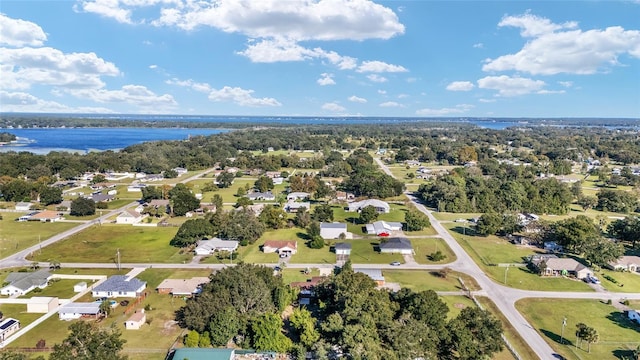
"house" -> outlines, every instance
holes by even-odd
[[[367,234],[377,235],[388,236],[391,232],[396,231],[401,231],[403,227],[403,223],[398,222],[377,221],[371,224],[367,224],[366,227]]]
[[[292,213],[296,213],[302,208],[306,208],[307,211],[311,210],[310,209],[310,202],[294,202],[290,201],[284,205],[284,210],[287,212]]]
[[[119,224],[135,224],[140,223],[145,216],[134,210],[127,209],[120,214],[116,217],[116,223]]]
[[[166,199],[153,199],[146,205],[153,208],[154,209],[159,209],[163,211],[168,214],[170,214],[171,213],[170,200]]]
[[[33,297],[27,301],[27,313],[47,313],[56,309],[59,303],[58,297]]]
[[[308,199],[310,196],[310,194],[306,192],[290,192],[292,193],[287,194],[287,200],[290,201],[294,201]]]
[[[156,289],[159,294],[170,294],[174,296],[191,296],[200,293],[201,289],[201,285],[209,283],[210,279],[207,277],[194,277],[190,279],[166,279],[161,282]]]
[[[85,282],[80,282],[76,284],[75,284],[73,289],[74,293],[78,293],[86,290],[87,288],[87,283]]]
[[[315,276],[303,282],[294,282],[290,283],[290,288],[296,288],[300,289],[300,295],[305,296],[311,296],[314,294],[314,290],[315,286],[322,282],[327,277],[319,276]]]
[[[210,240],[202,240],[198,242],[198,245],[195,250],[195,255],[211,255],[217,251],[227,251],[232,252],[238,249],[239,242],[234,240],[223,240],[218,238],[214,238]]]
[[[7,318],[0,322],[0,342],[3,342],[8,338],[14,333],[20,329],[20,321],[16,319],[12,318]]]
[[[91,189],[94,190],[101,190],[106,189],[113,188],[117,187],[115,183],[101,182],[102,183],[97,183],[90,186]]]
[[[227,348],[177,348],[170,359],[175,360],[181,360],[185,359],[194,360],[231,360],[235,358],[235,350]]]
[[[46,270],[40,270],[35,272],[13,272],[8,275],[5,281],[9,283],[8,285],[0,289],[0,294],[10,296],[15,295],[20,296],[25,294],[36,288],[44,289],[48,284],[49,279],[51,278],[51,274]]]
[[[130,278],[125,275],[114,275],[95,287],[92,291],[92,297],[137,297],[143,292],[146,287],[146,282],[138,279],[134,277]]]
[[[55,222],[61,220],[62,220],[62,218],[61,214],[55,211],[47,210],[36,213],[28,218],[29,221],[51,222]]]
[[[380,269],[354,269],[355,272],[364,274],[371,278],[377,285],[378,286],[383,286],[385,283],[385,279]]]
[[[419,161],[415,160],[405,160],[405,164],[410,167],[415,166],[419,166],[422,164]]]
[[[90,198],[95,202],[97,203],[100,202],[109,202],[114,200],[115,198],[115,196],[106,194],[102,194],[98,193],[100,194],[92,194]]]
[[[336,222],[332,223],[326,223],[324,222],[320,224],[320,236],[324,239],[336,239],[340,238],[340,234],[344,234],[346,237],[348,233],[346,223],[340,223]]]
[[[17,204],[16,202],[15,209],[17,211],[30,211],[33,204],[29,202],[18,202]]]
[[[177,176],[181,176],[187,173],[189,171],[185,168],[181,167],[177,167],[172,169],[173,170],[179,175]]]
[[[266,171],[264,175],[272,179],[276,178],[281,177],[281,172],[279,171]]]
[[[349,256],[352,248],[351,243],[341,242],[334,244],[334,248],[336,255],[338,255]]]
[[[280,257],[287,257],[297,253],[297,241],[278,241],[270,240],[266,241],[262,247],[263,253],[272,253],[276,252]]]
[[[145,184],[135,184],[127,186],[127,190],[129,192],[141,192],[143,188],[147,187],[147,185]]]
[[[60,320],[71,320],[83,318],[89,318],[98,319],[100,312],[100,308],[101,302],[97,301],[92,302],[74,302],[63,305],[59,308],[58,312]]]
[[[390,213],[390,207],[388,203],[381,200],[375,199],[366,199],[366,200],[355,202],[349,203],[347,211],[352,212],[360,212],[364,208],[368,206],[373,206],[378,213]]]
[[[405,255],[409,255],[414,254],[414,251],[411,243],[409,239],[405,238],[390,238],[385,241],[382,241],[379,246],[380,253],[396,253]]]
[[[619,271],[640,272],[640,256],[622,256],[616,260],[609,263],[607,265],[608,268]]]
[[[284,183],[284,178],[280,177],[276,177],[272,179],[274,185],[279,185]]]
[[[130,330],[138,330],[146,321],[146,315],[144,311],[144,309],[141,309],[137,311],[128,319],[127,319],[125,323],[125,329]]]
[[[541,275],[546,276],[573,276],[579,279],[584,279],[592,273],[590,269],[573,259],[569,258],[559,258],[554,255],[544,255],[540,256],[535,256],[531,257],[531,263],[539,270]]]
[[[335,199],[341,201],[351,201],[355,199],[355,195],[351,193],[342,191],[336,191],[335,195]]]
[[[639,324],[640,324],[640,310],[629,310],[627,313],[628,320],[635,321]]]
[[[268,201],[274,201],[276,196],[269,191],[268,191],[263,193],[261,192],[254,192],[247,195],[248,198],[253,201],[261,200]]]

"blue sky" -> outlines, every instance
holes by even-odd
[[[640,1],[428,1],[300,0],[111,0],[45,1],[3,0],[0,6],[0,112],[122,113],[216,115],[445,117],[640,117]]]

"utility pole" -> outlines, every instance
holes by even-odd
[[[117,265],[117,269],[120,270],[121,270],[120,259],[120,252],[118,247],[117,251],[117,255],[116,253],[117,257],[116,259]]]
[[[563,344],[563,337],[564,331],[566,324],[567,319],[566,316],[563,319],[562,325],[561,336],[560,343]]]
[[[505,268],[505,274],[504,283],[506,286],[507,282],[507,275],[509,268],[509,266],[508,266],[506,267]]]

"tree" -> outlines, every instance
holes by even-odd
[[[409,208],[405,214],[405,218],[406,228],[407,231],[420,231],[427,227],[431,225],[428,216],[414,208]]]
[[[223,204],[223,200],[222,196],[218,194],[214,194],[212,197],[211,203],[216,206],[216,211],[222,210]]]
[[[282,333],[283,321],[277,314],[267,313],[259,316],[252,320],[250,324],[251,343],[253,348],[257,350],[268,350],[283,353],[288,352],[293,346],[293,342]]]
[[[306,228],[311,222],[311,216],[309,212],[306,207],[302,207],[297,210],[294,220],[295,225],[301,228]]]
[[[106,317],[107,317],[111,314],[112,310],[111,304],[109,300],[105,300],[100,303],[99,312],[102,314]]]
[[[93,360],[97,359],[106,360],[126,360],[127,356],[119,355],[126,340],[121,339],[121,333],[116,327],[104,328],[89,322],[79,322],[69,325],[70,334],[63,340],[61,344],[55,344],[52,352],[49,357],[50,360],[67,360],[71,359],[80,360]]]
[[[85,216],[94,215],[96,210],[96,206],[95,202],[91,199],[83,198],[84,197],[79,197],[71,201],[70,210],[70,215],[75,216]]]
[[[185,346],[185,347],[189,347],[193,348],[194,347],[198,347],[199,342],[200,338],[200,334],[196,331],[194,330],[190,330],[184,338],[183,342]]]
[[[370,205],[361,209],[360,214],[360,222],[364,224],[366,224],[370,223],[378,218],[378,213],[375,207]]]
[[[501,351],[503,347],[502,332],[502,326],[499,320],[487,311],[474,307],[468,307],[463,309],[457,317],[451,320],[447,326],[450,338],[446,341],[448,353],[451,353],[455,351],[458,355],[457,359],[461,359],[470,360],[475,359],[490,358],[493,354]]]
[[[266,191],[271,190],[274,188],[274,184],[272,179],[266,176],[261,176],[255,181],[254,186],[258,191],[263,192],[268,192]]]
[[[289,320],[292,326],[296,331],[298,337],[301,344],[308,348],[309,348],[320,339],[320,335],[315,327],[316,319],[312,317],[311,313],[307,310],[303,308],[296,308],[290,316]]]
[[[163,172],[163,177],[167,179],[171,179],[176,178],[178,177],[178,173],[176,170],[172,169],[168,169]]]
[[[281,207],[273,205],[266,205],[260,214],[258,218],[267,228],[274,229],[278,229],[283,227],[286,223],[286,218],[287,216],[285,212]]]
[[[152,200],[159,199],[163,199],[163,193],[161,188],[156,186],[144,186],[146,187],[142,187],[141,191],[142,195],[142,199],[143,201],[148,203]]]
[[[320,226],[319,222],[315,221],[312,221],[307,227],[307,233],[310,238],[319,237],[320,235]]]
[[[582,252],[582,244],[588,239],[592,239],[600,236],[598,229],[590,218],[584,215],[579,215],[575,217],[556,222],[552,226],[550,235],[551,239],[555,241],[566,249],[574,252],[578,254]]]
[[[227,214],[226,220],[219,224],[218,236],[225,239],[229,239],[238,240],[242,246],[255,242],[265,231],[265,225],[259,221],[252,211],[248,210],[240,210],[238,211],[232,211]]]
[[[478,220],[476,226],[476,230],[478,234],[486,236],[495,234],[499,231],[502,226],[502,215],[494,213],[484,213]]]
[[[623,213],[628,213],[632,211],[635,211],[638,205],[638,200],[636,195],[626,191],[601,189],[596,194],[598,201],[596,208],[603,211],[607,211]]]
[[[91,184],[95,184],[102,183],[106,181],[106,177],[105,176],[101,174],[98,174],[94,176],[90,182]]]
[[[231,306],[227,306],[220,310],[212,313],[208,327],[210,333],[209,335],[212,346],[225,346],[233,336],[237,334],[241,327],[241,322],[235,309]]]
[[[173,239],[170,241],[170,245],[178,247],[185,247],[198,243],[196,242],[214,234],[214,228],[212,224],[205,219],[191,219],[186,221],[181,225]]]
[[[329,204],[321,204],[315,208],[313,213],[311,217],[312,217],[313,220],[320,222],[331,222],[335,219],[334,218],[333,210]]]
[[[313,236],[309,242],[309,247],[313,249],[320,249],[324,247],[325,246],[325,242],[323,238],[319,236]]]
[[[174,215],[179,216],[184,216],[187,212],[195,210],[200,206],[200,200],[195,197],[187,187],[187,186],[179,182],[174,188],[169,191],[169,197],[173,204],[173,211]]]
[[[218,187],[222,188],[226,188],[230,187],[235,179],[235,175],[233,173],[227,172],[223,172],[217,176],[216,180]]]
[[[585,333],[584,340],[587,341],[588,345],[588,351],[590,354],[590,347],[592,343],[597,343],[599,340],[599,335],[596,329],[591,327],[587,327],[585,331]]]
[[[586,238],[580,248],[584,254],[585,259],[594,264],[600,266],[606,266],[608,263],[617,259],[624,254],[624,248],[622,244],[600,237],[596,237],[592,238]]]
[[[614,221],[610,224],[608,228],[608,232],[613,236],[623,241],[631,242],[631,246],[635,248],[637,242],[640,241],[640,217],[636,216],[628,216],[623,219],[619,219]]]
[[[239,207],[245,208],[249,206],[254,204],[252,200],[251,200],[247,197],[240,197],[234,205],[235,208],[241,208]]]
[[[581,206],[582,207],[584,211],[586,211],[594,207],[598,204],[598,199],[592,196],[588,196],[580,195],[577,200],[577,204]]]
[[[39,193],[40,199],[40,203],[46,206],[52,204],[57,204],[61,203],[63,199],[62,196],[62,189],[56,187],[46,186],[42,186]]]

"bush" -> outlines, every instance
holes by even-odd
[[[432,253],[427,256],[427,258],[431,261],[437,262],[445,259],[447,257],[439,250],[437,251]]]
[[[619,283],[618,282],[616,279],[606,274],[604,274],[603,277],[609,281],[610,281],[615,284]]]

